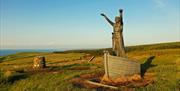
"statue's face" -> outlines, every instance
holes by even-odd
[[[118,17],[115,17],[115,21],[116,23],[120,22],[120,17],[116,16]]]

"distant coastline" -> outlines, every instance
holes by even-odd
[[[38,50],[34,49],[0,49],[0,56],[4,56],[17,53],[20,52],[48,52],[59,51],[63,51],[65,50],[60,50],[56,49],[58,50],[54,49],[36,49]]]
[[[87,49],[83,48],[85,49],[75,48],[63,48],[61,49],[0,49],[0,56],[4,56],[17,53],[20,52],[57,52],[55,53],[62,52],[86,52],[92,50],[96,50],[96,52],[99,50],[110,49],[108,48],[85,48]],[[180,42],[178,41],[176,42],[170,42],[160,43],[148,44],[138,45],[130,46],[126,46],[126,51],[131,51],[136,50],[140,51],[141,50],[148,50],[152,49],[150,50],[159,49],[176,49],[180,48]]]

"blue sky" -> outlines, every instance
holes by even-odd
[[[110,19],[114,21],[114,17],[118,15],[118,9],[123,7],[124,11],[124,31],[123,31],[125,43],[126,46],[131,45],[149,44],[153,43],[166,42],[180,41],[180,0],[0,0],[0,48],[3,49],[54,49],[91,48],[98,48],[111,47],[111,36],[112,28],[100,15],[100,13],[105,13]]]

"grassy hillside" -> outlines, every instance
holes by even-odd
[[[164,49],[179,49],[180,47],[180,42],[170,42],[168,43],[151,44],[145,45],[132,46],[128,46],[125,48],[126,52],[139,51],[153,50]],[[94,55],[99,56],[103,55],[103,51],[105,50],[109,50],[107,51],[112,52],[111,48],[106,48],[102,49],[95,49],[91,50],[93,49],[85,50],[70,50],[61,52],[57,51],[53,52],[56,53],[89,53]]]
[[[98,49],[96,50],[74,50],[62,52],[44,53],[37,52],[33,52],[19,53],[0,57],[1,62],[0,65],[0,91],[97,91],[95,89],[80,88],[72,85],[71,80],[73,78],[78,77],[83,74],[88,74],[97,73],[103,72],[103,58],[102,54],[104,49]],[[145,87],[137,88],[132,89],[135,91],[179,91],[180,87],[180,42],[175,42],[173,43],[166,43],[151,45],[131,46],[126,48],[128,57],[138,60],[142,64],[147,61],[150,57],[155,56],[152,60],[151,66],[148,65],[147,73],[153,73],[155,76],[155,82]],[[37,56],[42,55],[46,57],[47,64],[48,68],[41,70],[33,70],[32,67],[33,61],[33,57]],[[88,63],[87,60],[89,59],[81,59],[87,53],[89,53],[96,56],[92,62]],[[145,68],[147,68],[145,65],[144,67]],[[110,48],[106,50],[110,50]],[[118,87],[121,88],[123,87]]]

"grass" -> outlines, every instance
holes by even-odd
[[[162,50],[167,49],[179,49],[180,47],[180,42],[171,42],[167,43],[153,44],[146,45],[132,46],[128,46],[124,49],[126,49],[126,52],[130,52],[139,51],[137,52],[142,51],[151,50],[155,50],[164,49]],[[96,56],[100,56],[103,55],[103,51],[106,50],[108,50],[111,54],[112,52],[111,48],[104,48],[102,49],[91,49],[87,50],[89,49],[85,50],[86,49],[82,50],[70,50],[61,52],[57,51],[54,51],[54,53],[85,53],[92,54]]]
[[[100,49],[98,50],[74,50],[62,52],[46,53],[35,52],[21,53],[14,54],[0,57],[1,62],[0,65],[0,91],[96,91],[96,89],[79,88],[72,85],[70,81],[73,77],[78,77],[83,74],[87,74],[96,73],[103,71],[103,53],[102,53],[104,49]],[[127,47],[128,51],[127,53],[128,57],[138,60],[142,65],[142,71],[155,74],[155,82],[145,87],[138,88],[134,88],[134,91],[179,91],[180,87],[180,42],[175,42],[173,43],[165,43],[161,44],[149,45],[135,46]],[[47,65],[49,67],[44,70],[35,71],[31,69],[33,62],[33,58],[38,55],[42,55],[46,57]],[[81,61],[81,57],[82,57],[87,53],[97,56],[90,64],[86,61]],[[153,55],[155,57],[150,59]],[[147,60],[150,60],[148,64]]]

